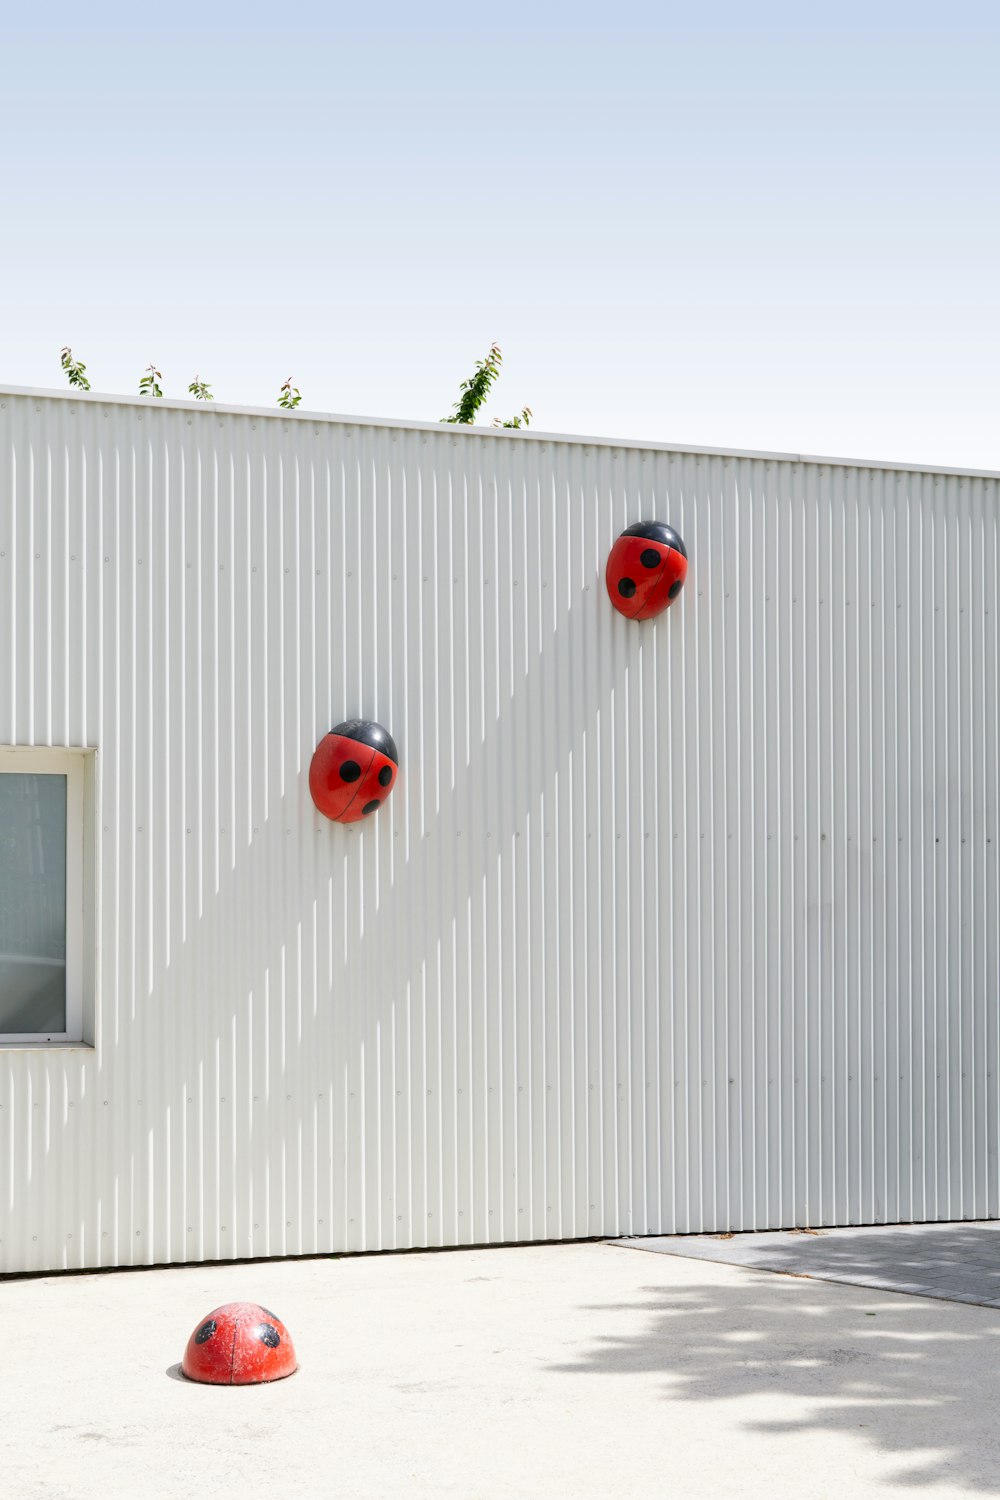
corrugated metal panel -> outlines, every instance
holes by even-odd
[[[0,1051],[0,1268],[17,1270],[572,1236],[998,1215],[998,1032],[997,479],[194,407],[0,392],[0,744],[98,746],[100,893],[97,1051]],[[334,721],[357,713],[386,722],[400,745],[403,777],[386,810],[358,831],[317,817],[306,786],[312,748]],[[687,540],[692,572],[677,607],[640,628],[613,612],[602,591],[605,554],[623,525],[649,514],[670,520]]]

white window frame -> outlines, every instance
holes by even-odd
[[[63,1032],[39,1033],[13,1033],[0,1031],[0,1047],[25,1043],[82,1044],[84,1032],[84,915],[85,907],[84,862],[85,836],[84,803],[85,756],[79,752],[42,748],[14,748],[0,750],[0,776],[7,773],[64,776],[66,780],[66,1028]]]

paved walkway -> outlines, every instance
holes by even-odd
[[[1000,1308],[1000,1221],[982,1222],[888,1226],[810,1231],[789,1231],[712,1235],[692,1235],[636,1238],[615,1242],[625,1247],[918,1295]]]
[[[587,1244],[254,1264],[0,1282],[4,1358],[0,1372],[0,1495],[9,1500],[183,1500],[206,1495],[255,1500],[452,1500],[596,1500],[675,1497],[679,1500],[843,1500],[942,1500],[1000,1494],[1000,1312],[983,1308],[591,1243]],[[301,1370],[273,1386],[213,1389],[179,1379],[177,1365],[189,1333],[218,1303],[257,1299],[284,1319],[297,1345]]]

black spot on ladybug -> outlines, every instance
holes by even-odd
[[[261,1323],[254,1328],[253,1333],[254,1337],[270,1348],[276,1348],[281,1342],[279,1331],[269,1323]]]
[[[679,594],[683,585],[683,580],[677,579],[670,587],[668,591],[668,598],[673,599]]]
[[[388,786],[392,779],[392,769],[388,766],[384,766],[380,771],[378,775],[379,783],[383,786]]]
[[[630,578],[623,578],[618,584],[618,591],[621,596],[625,598],[632,598],[636,592],[636,583]]]
[[[217,1323],[214,1319],[210,1319],[203,1324],[198,1330],[195,1336],[195,1343],[201,1346],[217,1332]]]
[[[641,553],[640,560],[644,567],[648,569],[652,569],[660,565],[663,559],[661,554],[653,549],[646,549]]]
[[[261,1305],[258,1305],[261,1312],[275,1323],[282,1321],[272,1312]]]
[[[380,802],[376,799],[366,803],[362,809],[363,815],[367,815],[373,812],[380,806]]]
[[[340,775],[342,780],[349,783],[357,780],[361,774],[361,769],[359,764],[353,760],[349,760],[344,762],[340,769]]]

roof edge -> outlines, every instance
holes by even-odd
[[[486,438],[508,442],[562,443],[586,447],[601,447],[715,457],[889,471],[936,474],[994,480],[1000,479],[1000,470],[994,470],[775,451],[706,446],[521,429],[509,429],[263,407],[201,401],[17,386],[0,383],[0,395],[103,405],[194,411],[202,415],[216,414],[277,420],[319,422],[345,426],[381,428]]]

